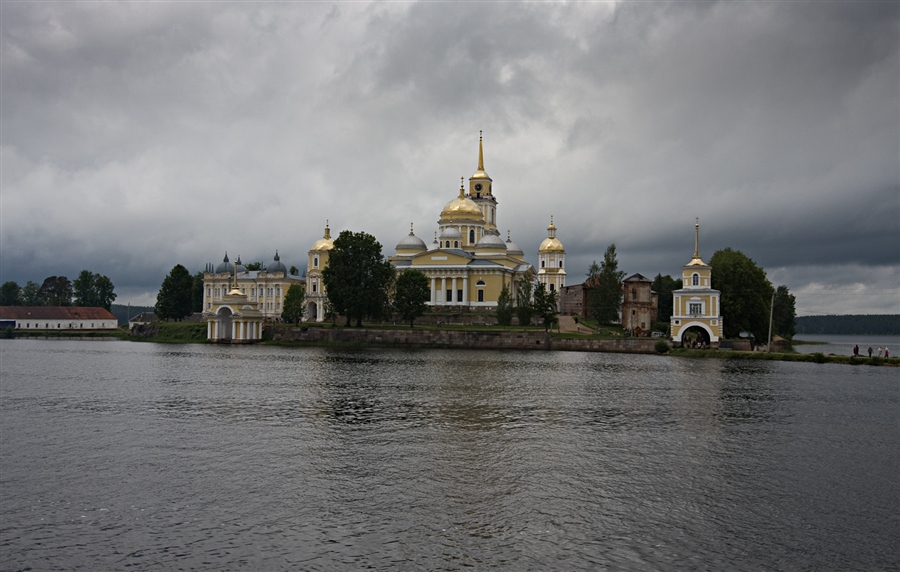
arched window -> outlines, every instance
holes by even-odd
[[[549,289],[551,293],[552,292],[555,290],[555,286],[552,282]]]
[[[317,268],[318,268],[319,264],[319,260],[318,257],[314,257],[314,267]]]
[[[475,243],[475,232],[473,229],[469,231],[469,242],[471,243]]]
[[[541,268],[544,268],[545,266],[545,262],[543,259],[541,262]]]
[[[479,280],[476,284],[478,288],[477,293],[477,301],[480,302],[484,302],[484,289],[485,283],[483,280]]]
[[[692,285],[697,286],[699,285],[699,274],[695,273],[694,273],[692,277]]]
[[[563,268],[563,260],[564,259],[560,258],[559,263],[559,268]]]
[[[454,248],[458,248],[459,246],[459,245],[458,241],[454,241]]]

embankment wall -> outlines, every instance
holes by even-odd
[[[654,346],[657,340],[633,338],[609,340],[589,339],[557,339],[542,331],[510,331],[492,332],[453,330],[391,330],[344,328],[264,328],[264,338],[279,341],[329,345],[386,346],[391,347],[402,346],[420,348],[499,349],[585,351],[631,353],[656,353]]]

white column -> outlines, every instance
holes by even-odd
[[[432,304],[436,303],[437,301],[436,290],[436,278],[432,276],[431,281],[431,300]]]
[[[457,300],[457,278],[453,277],[451,281],[452,296],[453,304],[458,306],[459,302]]]
[[[468,303],[468,278],[466,274],[463,278],[463,294],[462,303],[467,305]]]
[[[447,302],[446,297],[446,277],[442,277],[441,280],[441,297],[443,302],[445,303]]]
[[[207,337],[208,339],[212,339],[212,328],[213,322],[209,321],[211,322],[207,322]]]

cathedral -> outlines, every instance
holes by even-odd
[[[479,137],[478,162],[476,172],[468,179],[468,189],[463,178],[457,195],[446,204],[440,213],[433,241],[430,245],[416,235],[411,223],[409,233],[396,244],[395,254],[387,258],[399,273],[413,268],[425,274],[430,284],[429,307],[436,311],[466,311],[495,308],[502,289],[506,286],[515,300],[517,287],[523,280],[533,284],[536,279],[550,291],[559,291],[565,284],[564,247],[556,235],[556,228],[551,219],[547,237],[542,243],[538,253],[538,272],[525,259],[524,252],[511,239],[509,230],[504,241],[498,229],[498,201],[494,192],[493,181],[484,168],[483,139]],[[306,320],[323,321],[327,298],[322,281],[321,271],[327,264],[329,252],[334,246],[327,223],[324,234],[309,250],[306,286]]]

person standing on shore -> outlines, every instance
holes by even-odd
[[[868,348],[868,355],[870,359],[872,356],[873,350],[871,346],[869,347]]]
[[[883,351],[881,347],[878,347],[877,353],[878,355],[878,357],[882,357],[883,353]]]
[[[889,358],[889,351],[887,347],[885,347],[884,350],[884,357],[885,359]]]
[[[858,344],[854,346],[853,351],[853,357],[858,357],[859,355],[859,351]]]

